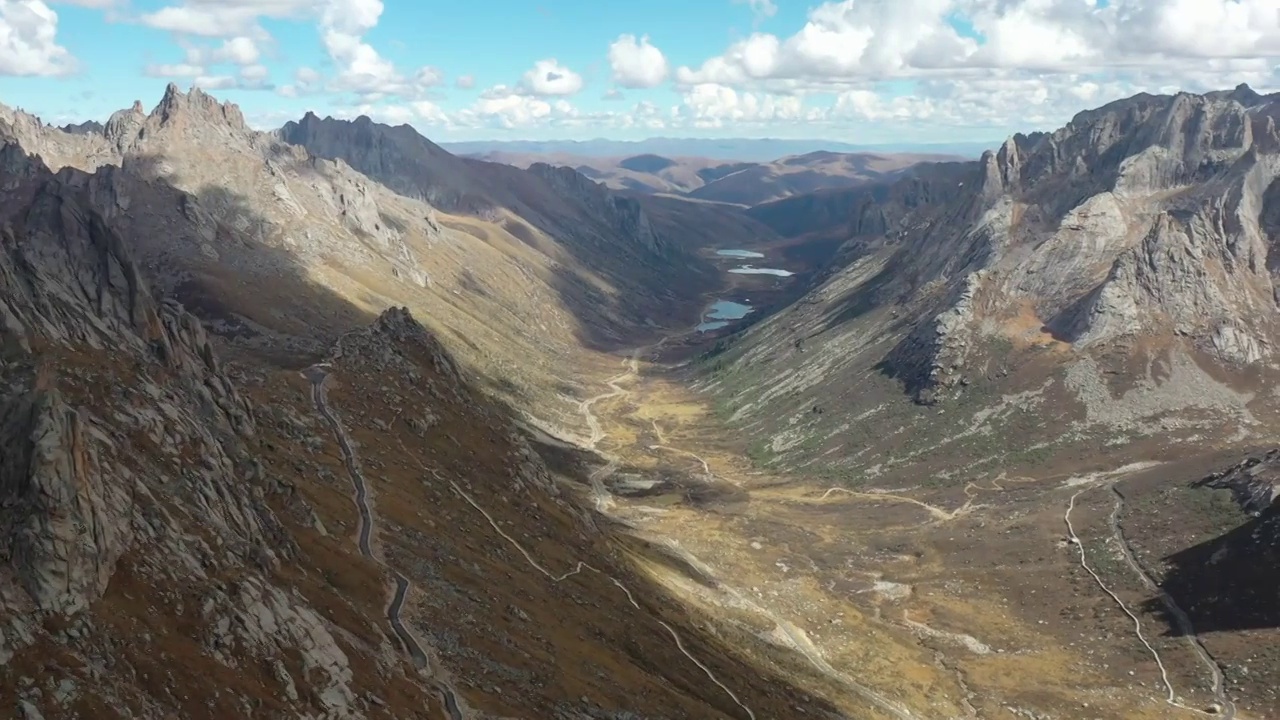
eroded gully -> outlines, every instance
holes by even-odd
[[[368,488],[352,443],[341,422],[328,403],[325,382],[332,369],[323,363],[307,368],[302,374],[310,381],[312,399],[317,411],[326,421],[332,431],[339,446],[347,472],[352,483],[355,501],[360,519],[356,544],[361,555],[385,568],[393,576],[395,588],[392,598],[386,609],[386,617],[393,631],[416,667],[430,678],[443,703],[450,720],[466,720],[467,716],[455,690],[433,670],[429,655],[402,620],[402,611],[412,586],[409,579],[376,556],[372,548],[374,518],[368,495]]]

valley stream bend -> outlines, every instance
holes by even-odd
[[[360,554],[386,568],[393,578],[396,586],[392,599],[386,609],[386,616],[391,628],[416,667],[430,675],[440,675],[431,671],[431,663],[428,654],[403,622],[401,615],[411,587],[410,579],[375,556],[372,549],[372,539],[374,518],[368,494],[368,488],[352,444],[341,422],[328,403],[324,384],[331,370],[324,363],[306,368],[302,374],[310,381],[312,399],[317,411],[329,425],[339,446],[344,463],[354,489],[354,499],[360,518],[357,543]],[[446,681],[438,677],[432,677],[433,683],[441,697],[450,720],[466,720],[455,691]]]

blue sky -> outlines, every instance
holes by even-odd
[[[1280,19],[1273,0],[847,0],[823,3],[792,0],[492,0],[481,2],[382,0],[0,0],[0,102],[34,111],[51,122],[104,118],[136,99],[153,106],[170,80],[185,89],[193,84],[239,104],[253,125],[272,128],[309,110],[328,115],[408,122],[435,139],[691,136],[720,137],[821,137],[862,143],[991,140],[1018,130],[1052,129],[1083,109],[1139,91],[1202,90],[1247,82],[1263,90],[1279,85]]]

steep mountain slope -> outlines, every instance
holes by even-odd
[[[918,163],[944,159],[949,156],[905,153],[896,154],[813,152],[768,162],[727,161],[697,157],[667,157],[650,154],[622,157],[592,157],[561,154],[522,154],[497,151],[476,156],[482,159],[526,168],[539,163],[567,166],[611,188],[647,194],[671,194],[705,201],[747,206],[826,188],[843,188],[897,177]]]
[[[1086,702],[1098,717],[1276,717],[1280,664],[1277,643],[1274,451],[1280,431],[1277,409],[1277,201],[1280,197],[1280,95],[1263,96],[1245,87],[1202,95],[1138,96],[1081,113],[1057,132],[1015,136],[977,162],[935,164],[895,182],[791,198],[752,209],[750,214],[791,238],[791,248],[841,243],[800,299],[741,332],[703,345],[682,371],[734,435],[711,444],[709,473],[737,479],[771,478],[751,488],[758,514],[704,530],[668,524],[694,551],[711,552],[714,533],[779,547],[763,563],[742,552],[739,574],[769,576],[769,562],[811,570],[810,587],[795,607],[840,607],[853,592],[879,593],[884,602],[853,600],[868,627],[822,646],[828,657],[847,650],[851,666],[874,673],[858,656],[885,651],[859,639],[874,629],[912,629],[939,640],[939,663],[965,679],[970,717],[1005,713],[1076,718]],[[996,672],[985,647],[1019,656],[1017,663]],[[1095,700],[1133,691],[1114,711],[1099,709]],[[841,583],[865,574],[877,587],[849,592]],[[1093,673],[1124,690],[1088,692]],[[1036,687],[1037,698],[1019,696],[1014,687]]]
[[[649,154],[619,157],[596,157],[563,153],[529,153],[494,151],[465,156],[472,159],[524,168],[540,163],[573,168],[584,175],[613,189],[649,194],[656,193],[683,194],[704,184],[708,175],[715,176],[716,168],[743,167],[751,163],[731,163],[711,158],[685,157],[674,158]]]
[[[344,716],[359,708],[364,690],[429,707],[431,694],[405,677],[377,679],[369,670],[399,664],[375,626],[342,624],[319,613],[308,580],[288,590],[279,575],[295,574],[304,551],[285,527],[315,514],[293,490],[297,475],[267,456],[263,446],[282,439],[261,427],[253,406],[215,357],[200,324],[177,305],[154,298],[121,235],[92,206],[84,176],[70,169],[55,177],[12,145],[4,145],[6,189],[20,185],[26,200],[5,202],[1,296],[5,374],[3,487],[3,647],[5,697],[26,717],[160,717],[174,712],[207,716],[284,710],[287,695],[298,709]],[[359,599],[334,598],[336,612],[349,614]],[[300,462],[307,452],[297,439],[288,441]]]
[[[908,179],[851,192],[785,200],[752,213],[787,234],[844,232],[839,261],[802,300],[754,328],[713,361],[721,376],[712,381],[729,416],[763,433],[768,454],[789,465],[802,463],[843,467],[855,477],[869,467],[881,472],[925,462],[1023,463],[1102,439],[1122,453],[1149,439],[1176,449],[1189,438],[1209,443],[1267,431],[1277,333],[1273,242],[1277,233],[1277,99],[1243,88],[1205,95],[1139,96],[1081,114],[1056,133],[1014,137],[978,162],[929,165]],[[1015,427],[1025,448],[1005,449],[999,439]],[[900,402],[904,392],[931,409]],[[887,439],[877,430],[886,426],[901,428]]]
[[[481,393],[435,337],[399,307],[372,318],[356,307],[340,310],[364,326],[341,334],[302,374],[250,355],[225,363],[198,319],[152,284],[131,240],[163,218],[169,243],[195,242],[207,228],[204,204],[156,177],[145,181],[111,165],[91,174],[68,166],[56,173],[9,141],[0,150],[0,355],[5,381],[0,403],[0,617],[0,687],[8,712],[24,718],[306,717],[317,718],[782,717],[799,705],[821,714],[825,703],[797,692],[729,651],[723,630],[711,630],[629,568],[627,548],[565,496],[562,487],[586,483],[576,462],[553,470],[533,451],[503,408]],[[219,250],[253,241],[251,232],[222,227],[206,241]],[[314,286],[296,302],[339,311],[346,301]],[[240,277],[259,298],[270,287],[248,273]],[[152,215],[171,202],[187,213]]]
[[[305,147],[317,155],[340,160],[405,197],[423,199],[453,213],[483,220],[539,250],[552,241],[578,265],[597,275],[626,300],[611,299],[607,306],[627,323],[642,326],[663,315],[697,304],[694,300],[717,281],[711,270],[685,251],[719,242],[724,235],[723,212],[694,203],[686,203],[677,218],[655,219],[644,199],[618,195],[573,169],[536,162],[525,168],[451,156],[408,126],[390,127],[362,118],[350,122],[308,115],[298,122],[287,124],[276,134],[285,141]],[[739,242],[765,242],[775,239],[766,227],[734,219],[734,229],[750,233]],[[584,289],[578,301],[589,310],[605,299]],[[592,317],[585,327],[605,328],[619,323],[611,318]],[[607,346],[611,338],[591,338],[598,345]],[[465,230],[465,222],[445,225]]]
[[[579,177],[546,176],[456,159],[413,133],[411,138],[428,158],[417,163],[402,145],[392,152],[369,152],[365,160],[381,158],[385,166],[367,166],[383,176],[375,182],[343,162],[321,159],[303,148],[248,129],[238,109],[196,90],[185,94],[172,85],[149,114],[139,104],[114,114],[100,132],[65,133],[19,111],[0,111],[0,136],[11,137],[54,167],[103,168],[86,181],[101,212],[118,220],[159,287],[177,297],[221,336],[262,356],[320,355],[337,334],[362,322],[361,314],[405,304],[443,338],[462,360],[517,407],[538,410],[540,420],[557,426],[581,421],[564,378],[581,358],[583,346],[610,347],[633,328],[645,329],[663,319],[694,322],[698,308],[687,300],[720,281],[712,268],[683,252],[682,242],[716,232],[716,221],[653,226],[635,201],[614,197]],[[371,143],[393,129],[343,124]],[[316,288],[323,289],[343,302],[316,301]],[[440,211],[421,197],[434,197],[457,214]],[[671,293],[654,294],[653,287],[672,287]]]

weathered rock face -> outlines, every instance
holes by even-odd
[[[1062,130],[1035,138],[1016,138],[982,159],[988,178],[982,188],[990,212],[1004,213],[989,240],[991,260],[983,264],[993,304],[984,313],[988,319],[1020,303],[1029,304],[1046,327],[1082,350],[1142,335],[1186,336],[1227,363],[1250,364],[1270,357],[1275,278],[1266,266],[1270,241],[1263,219],[1266,193],[1280,175],[1280,159],[1273,154],[1278,140],[1271,115],[1280,109],[1280,98],[1260,98],[1243,87],[1232,93],[1162,97],[1141,96],[1080,115]],[[971,316],[968,329],[972,335],[984,318]]]
[[[7,224],[0,232],[0,357],[4,380],[0,393],[0,579],[0,628],[23,628],[22,632],[0,632],[0,665],[45,634],[31,628],[45,618],[84,616],[104,595],[125,556],[132,557],[128,574],[159,593],[166,587],[201,587],[219,575],[246,577],[237,595],[206,605],[204,614],[215,631],[229,613],[233,623],[210,642],[228,665],[293,653],[302,658],[308,688],[332,717],[352,716],[351,669],[325,623],[311,608],[273,585],[269,572],[297,550],[266,500],[283,489],[249,453],[256,430],[253,409],[221,366],[201,324],[175,302],[155,297],[123,237],[93,206],[89,185],[72,170],[53,175],[39,160],[5,146],[6,167],[27,166],[5,178],[15,197],[28,197],[28,205],[7,204]],[[159,716],[164,711],[145,696],[133,701],[143,717]],[[87,663],[106,636],[94,639],[78,630]],[[114,678],[102,685],[103,693],[137,692]],[[35,185],[19,193],[15,177]]]
[[[1272,450],[1267,452],[1252,455],[1232,466],[1208,476],[1198,483],[1203,486],[1230,490],[1234,499],[1244,510],[1254,513],[1261,513],[1280,505],[1280,450]]]
[[[286,123],[275,135],[285,142],[305,148],[318,157],[342,160],[358,171],[380,182],[399,194],[421,200],[449,212],[481,213],[492,210],[494,203],[481,188],[470,182],[464,162],[428,140],[406,125],[392,127],[375,123],[365,116],[349,121],[318,117],[309,111],[300,121]]]
[[[67,613],[81,611],[102,594],[122,553],[133,543],[133,495],[130,481],[109,477],[123,470],[99,457],[99,448],[79,410],[68,405],[56,390],[36,390],[6,397],[0,427],[6,449],[3,468],[0,472],[0,494],[6,501],[1,539],[17,579],[38,609]]]
[[[6,459],[2,485],[8,494],[13,560],[24,585],[39,607],[67,611],[82,609],[102,591],[116,561],[133,539],[137,498],[146,496],[144,467],[111,437],[125,432],[100,415],[104,408],[79,407],[58,389],[58,359],[63,353],[104,352],[117,357],[122,367],[141,362],[171,371],[173,379],[162,386],[148,380],[138,404],[126,402],[113,409],[117,422],[154,436],[158,451],[179,454],[179,443],[192,443],[201,449],[206,467],[192,475],[192,492],[218,501],[208,506],[211,520],[246,541],[262,540],[257,511],[230,489],[242,482],[230,457],[243,452],[236,439],[254,434],[252,411],[219,368],[202,327],[178,305],[155,300],[122,238],[89,205],[86,193],[45,170],[28,209],[16,219],[17,229],[0,232],[0,334],[8,363],[31,369],[16,374],[17,383],[8,387],[5,406]],[[178,527],[152,526],[151,532],[174,533]]]
[[[61,126],[61,130],[66,133],[72,134],[93,135],[102,134],[106,128],[102,123],[95,121],[85,121],[80,123]]]
[[[792,234],[841,232],[848,239],[838,254],[842,267],[820,277],[807,297],[750,332],[739,345],[740,364],[766,376],[764,398],[743,399],[742,420],[795,415],[826,391],[855,387],[866,376],[893,378],[915,401],[931,405],[962,397],[972,385],[1014,391],[1005,377],[1020,367],[1030,367],[1017,391],[1056,392],[1054,403],[1102,403],[1060,383],[1059,371],[1078,366],[1127,377],[1135,366],[1195,367],[1192,357],[1206,369],[1202,386],[1217,388],[1223,374],[1249,382],[1280,368],[1275,240],[1280,227],[1280,139],[1274,118],[1280,114],[1280,96],[1261,96],[1243,87],[1205,95],[1139,96],[1081,113],[1057,132],[1015,136],[976,162],[921,165],[909,180],[843,192],[847,211],[838,227],[829,218],[810,229],[787,209],[802,209],[803,198],[792,198],[752,212]],[[1167,422],[1227,427],[1244,434],[1253,423],[1250,393],[1238,392],[1230,419],[1167,420],[1204,403],[1185,387],[1157,403]],[[827,413],[813,428],[835,443],[844,415]],[[806,339],[804,354],[786,349],[799,337]],[[1164,371],[1147,371],[1153,393]],[[870,410],[855,400],[851,416]]]

